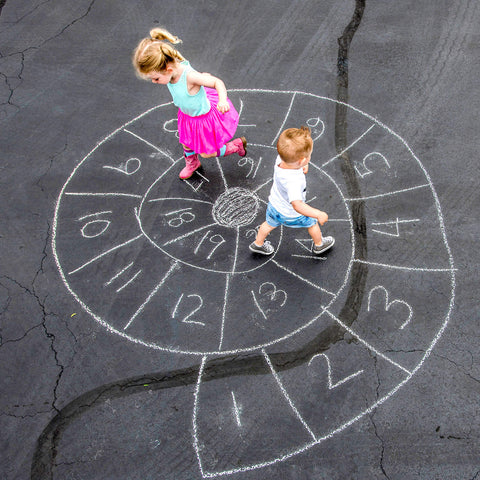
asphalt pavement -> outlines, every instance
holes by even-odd
[[[472,480],[480,478],[480,367],[478,287],[480,196],[478,186],[479,35],[480,5],[473,0],[435,1],[350,0],[194,1],[0,0],[0,194],[2,203],[0,293],[0,478],[7,480],[199,480],[207,477],[240,480]],[[247,156],[203,159],[201,168],[186,182],[177,178],[183,162],[176,126],[176,111],[167,88],[137,79],[131,63],[132,49],[155,26],[165,27],[184,41],[177,47],[196,69],[222,78],[240,118],[237,134],[248,138]],[[321,232],[335,237],[335,246],[322,256],[313,256],[307,231],[279,227],[270,236],[276,252],[270,257],[252,254],[248,248],[265,216],[279,134],[284,128],[309,125],[315,145],[307,178],[307,202],[330,215]]]

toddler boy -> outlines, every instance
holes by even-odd
[[[253,252],[265,255],[271,255],[276,250],[266,238],[270,232],[280,225],[295,228],[307,228],[309,233],[313,240],[312,253],[319,255],[331,248],[336,240],[331,236],[323,237],[319,226],[324,224],[328,219],[328,215],[324,212],[312,207],[305,203],[306,193],[306,175],[313,148],[313,142],[309,128],[303,126],[299,128],[290,128],[282,132],[277,143],[278,156],[275,162],[273,184],[270,192],[266,215],[266,220],[260,227],[255,241],[250,244],[249,249]]]

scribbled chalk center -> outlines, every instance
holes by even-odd
[[[247,158],[235,156],[202,160],[202,169],[186,182],[177,178],[183,162],[176,129],[176,108],[170,103],[158,105],[128,122],[99,142],[74,169],[60,192],[55,211],[52,245],[59,272],[66,286],[85,311],[111,332],[145,346],[169,352],[202,356],[202,366],[210,356],[252,352],[263,356],[281,395],[308,438],[301,444],[280,445],[278,457],[262,449],[252,440],[257,453],[245,453],[240,469],[256,468],[288,457],[339,431],[388,398],[421,367],[447,325],[454,299],[454,268],[438,199],[426,170],[405,141],[385,125],[359,109],[346,104],[349,139],[344,152],[336,152],[334,130],[337,101],[317,95],[294,91],[236,90],[228,92],[241,117],[237,135],[245,135],[249,141]],[[285,127],[310,125],[315,146],[307,178],[307,203],[328,212],[330,220],[321,230],[337,239],[333,250],[320,259],[310,253],[311,242],[305,229],[275,229],[270,238],[277,251],[270,257],[252,255],[247,249],[264,217],[271,184],[278,136]],[[278,374],[270,360],[269,349],[286,352],[295,350],[334,328],[339,328],[349,341],[335,341],[320,355],[314,355],[293,374]],[[202,400],[201,371],[195,398],[195,446],[202,474],[237,471],[233,465],[210,465],[197,443],[203,426],[197,418],[208,411],[208,397]],[[343,322],[341,312],[351,300],[356,279],[353,273],[360,264],[366,273],[358,315],[350,326]],[[365,214],[366,256],[359,254],[358,220],[352,214],[361,201]],[[318,403],[318,393],[312,386],[323,384],[323,409],[332,406],[330,413],[308,417],[313,405]],[[241,428],[237,405],[242,388],[227,387],[225,402],[235,402],[237,428]],[[354,190],[342,164],[346,152],[355,168],[358,190]],[[346,394],[360,388],[368,390],[359,401]],[[302,413],[302,403],[314,402]],[[225,444],[233,443],[231,430]],[[341,408],[348,401],[350,409]]]

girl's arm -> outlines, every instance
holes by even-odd
[[[216,89],[219,99],[217,106],[217,109],[222,113],[229,111],[230,107],[227,101],[227,91],[224,82],[220,79],[208,73],[203,73],[192,71],[187,73],[187,78],[189,93],[194,94],[198,92],[200,86],[204,86]]]

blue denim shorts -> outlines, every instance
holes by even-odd
[[[266,214],[266,221],[270,226],[275,227],[282,225],[289,227],[296,228],[309,228],[317,223],[317,220],[318,219],[301,215],[297,217],[287,217],[278,212],[269,202],[268,204]]]

